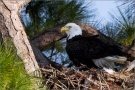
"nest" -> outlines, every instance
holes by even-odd
[[[109,74],[103,70],[101,69],[97,69],[93,68],[85,70],[86,71],[81,70],[82,67],[72,69],[66,68],[65,68],[61,71],[60,71],[56,69],[51,66],[49,66],[45,68],[42,68],[42,71],[44,79],[43,84],[47,86],[49,89],[60,90],[74,89],[77,90],[133,90],[134,88],[135,78],[135,74],[130,72],[116,72],[113,74]]]

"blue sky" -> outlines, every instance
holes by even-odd
[[[95,7],[96,7],[99,14],[98,13],[99,17],[102,17],[100,18],[104,21],[102,22],[105,22],[110,20],[110,17],[109,12],[114,11],[115,11],[117,6],[115,2],[116,1],[92,1],[95,3]]]
[[[115,0],[94,0],[96,1],[93,0],[93,2],[94,6],[93,4],[94,8],[98,9],[97,10],[98,15],[97,13],[98,17],[98,19],[103,21],[101,22],[104,24],[109,21],[111,20],[109,13],[110,11],[111,13],[117,10],[117,8],[116,8],[118,4],[121,4],[117,2],[117,4]],[[85,0],[86,3],[90,1],[89,0]]]

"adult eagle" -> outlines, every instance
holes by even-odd
[[[66,32],[67,36],[67,38],[66,51],[70,59],[71,60],[72,60],[76,67],[77,66],[81,66],[79,65],[84,64],[88,66],[89,67],[95,67],[104,68],[104,67],[113,69],[116,68],[115,62],[118,63],[122,63],[126,61],[127,59],[126,54],[127,56],[127,53],[123,51],[121,45],[120,45],[112,40],[108,37],[105,38],[109,38],[106,40],[102,39],[99,35],[84,37],[86,36],[82,36],[82,31],[79,25],[78,25],[74,23],[68,23],[63,27],[61,28],[61,32]]]

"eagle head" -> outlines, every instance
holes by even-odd
[[[66,25],[62,27],[60,31],[63,32],[65,32],[67,35],[68,39],[71,39],[76,36],[81,35],[82,35],[82,30],[80,26],[74,23],[67,23]]]

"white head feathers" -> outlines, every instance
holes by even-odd
[[[78,35],[82,35],[82,31],[80,26],[74,23],[69,23],[64,26],[66,26],[70,27],[68,26],[72,27],[70,29],[66,31],[66,33],[68,37],[68,39],[74,38],[73,37]]]

